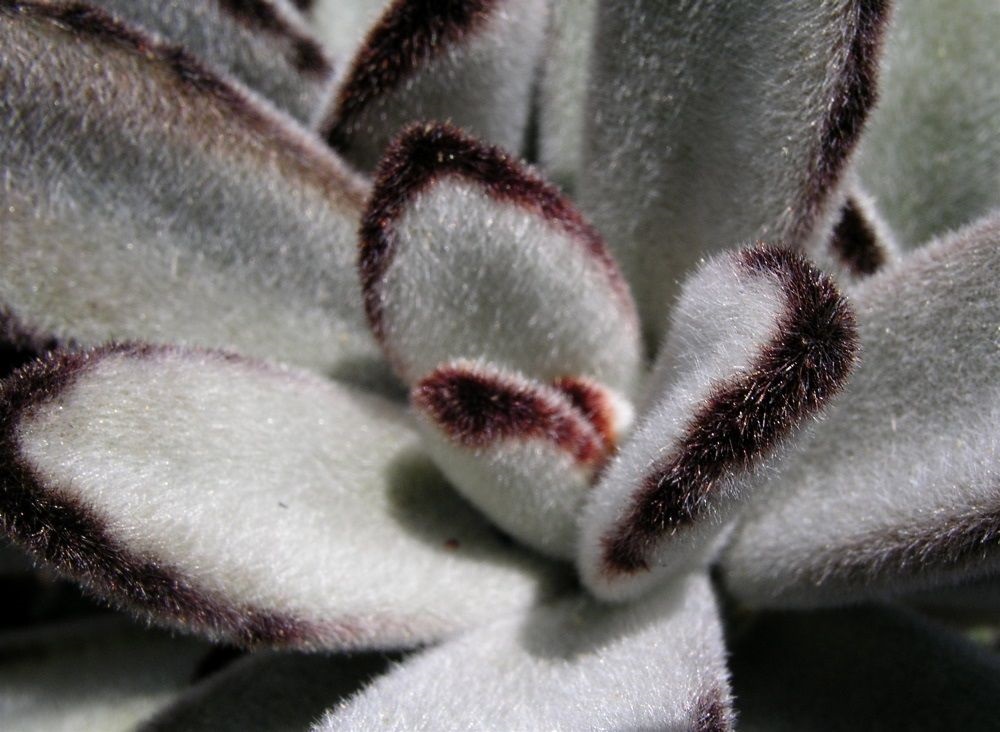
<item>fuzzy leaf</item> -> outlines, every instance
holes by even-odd
[[[96,0],[89,0],[89,4],[102,8],[124,20],[182,46],[214,67],[229,74],[266,97],[304,123],[309,123],[316,114],[334,70],[331,59],[309,32],[297,11],[284,0]]]
[[[454,495],[417,449],[417,438],[399,405],[313,376],[216,353],[134,345],[55,357],[14,374],[0,393],[0,523],[18,544],[96,593],[158,623],[239,644],[315,648],[395,647],[426,642],[530,604],[545,588],[546,566],[511,547]]]
[[[548,8],[546,0],[395,0],[386,10],[366,38],[340,82],[322,131],[331,145],[363,170],[373,168],[391,139],[410,123],[433,119],[449,121],[490,142],[517,151],[525,142],[532,85],[544,38]]]
[[[812,258],[822,270],[836,274],[841,282],[849,284],[855,283],[877,272],[900,259],[899,247],[888,225],[878,211],[874,201],[855,181],[845,186],[848,191],[833,221],[833,226],[826,238],[814,241],[809,252]]]
[[[907,0],[896,3],[887,39],[880,97],[858,156],[858,172],[905,247],[915,247],[940,234],[967,224],[1000,204],[1000,136],[997,132],[997,121],[1000,117],[1000,84],[996,83],[1000,60],[997,30],[1000,25],[1000,5],[994,0],[965,0],[960,7],[932,0]]]
[[[608,607],[582,595],[480,629],[411,658],[343,706],[333,709],[312,732],[330,732],[341,729],[423,730],[450,729],[654,729],[728,732],[733,727],[721,632],[711,588],[705,576],[693,576],[676,582],[634,606]]]
[[[96,345],[111,340],[142,340],[230,348],[339,375],[369,371],[379,354],[365,327],[356,272],[356,227],[367,188],[339,160],[292,121],[182,53],[115,22],[105,13],[78,5],[1,0],[0,15],[0,183],[5,201],[0,211],[4,267],[0,268],[0,335],[14,334],[20,344]]]
[[[545,553],[571,560],[576,543],[578,514],[596,475],[632,416],[629,405],[592,381],[565,378],[550,386],[482,363],[460,362],[445,364],[421,380],[410,395],[430,453],[457,489],[511,535]]]
[[[338,58],[352,58],[355,54],[376,22],[393,0],[292,0],[310,22],[314,32],[328,49]]]
[[[824,230],[838,202],[834,195],[874,97],[880,40],[887,13],[887,0],[801,0],[789,3],[665,2],[658,0],[609,0],[600,4],[592,86],[588,104],[585,170],[580,187],[581,204],[607,238],[635,292],[645,324],[654,339],[663,332],[669,307],[685,274],[705,254],[758,238],[777,245],[797,247]]]
[[[855,363],[857,347],[853,313],[835,286],[802,258],[783,249],[757,247],[722,256],[701,268],[685,287],[653,381],[660,389],[637,429],[612,462],[590,498],[584,518],[579,560],[584,581],[598,596],[617,599],[634,596],[666,576],[680,574],[713,559],[726,525],[754,491],[759,471],[796,429],[818,412],[843,385]]]
[[[590,65],[597,14],[597,0],[551,0],[550,18],[538,91],[538,142],[540,163],[548,176],[561,185],[573,190],[582,171],[584,152],[584,137],[586,100],[590,78]]]
[[[1000,564],[1000,429],[1000,290],[1000,214],[996,214],[952,234],[855,287],[851,299],[857,314],[863,360],[846,393],[840,397],[745,515],[722,561],[727,585],[743,601],[754,604],[807,605],[844,603],[892,592],[906,592],[994,572]]]
[[[395,142],[382,162],[362,226],[361,267],[365,304],[370,324],[398,373],[410,385],[442,363],[457,358],[483,359],[545,382],[568,374],[591,377],[624,394],[633,391],[642,365],[637,315],[627,287],[598,234],[563,195],[501,150],[483,145],[448,125],[420,125],[411,128]]]

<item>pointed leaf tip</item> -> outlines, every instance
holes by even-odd
[[[531,611],[487,626],[410,658],[349,701],[329,711],[313,732],[353,729],[385,728],[396,731],[451,729],[692,730],[698,732],[729,732],[732,728],[732,707],[720,621],[709,580],[702,574],[682,578],[632,605],[610,606],[583,595],[537,607]]]

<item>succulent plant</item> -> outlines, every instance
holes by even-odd
[[[0,362],[0,524],[12,545],[0,571],[7,585],[30,570],[73,580],[91,597],[161,630],[137,628],[119,615],[0,633],[0,718],[7,729],[454,729],[887,730],[996,728],[1000,659],[968,634],[967,620],[995,614],[1000,537],[1000,144],[996,2],[849,0],[740,4],[709,0],[296,0],[0,0]]]

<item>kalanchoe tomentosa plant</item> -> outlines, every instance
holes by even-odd
[[[731,3],[654,0],[93,0],[89,3],[0,0],[0,331],[7,374],[0,388],[0,526],[36,562],[149,623],[255,652],[185,689],[208,644],[120,626],[116,620],[0,638],[0,716],[6,729],[298,729],[613,729],[726,730],[995,729],[1000,663],[991,652],[915,613],[913,607],[990,608],[1000,540],[1000,213],[1000,96],[994,1],[860,0]]]

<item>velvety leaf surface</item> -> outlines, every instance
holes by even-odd
[[[651,729],[723,732],[733,729],[721,631],[708,578],[696,575],[677,581],[640,603],[612,608],[585,597],[570,599],[480,629],[410,658],[356,697],[331,711],[313,732],[347,729],[420,730],[451,729]]]
[[[304,123],[309,123],[317,113],[334,70],[332,59],[309,32],[297,10],[285,0],[89,0],[89,4],[105,9],[121,19],[147,30],[183,47],[220,71],[230,74],[266,97]]]
[[[484,145],[449,125],[414,125],[395,142],[381,163],[361,229],[361,272],[368,321],[399,375],[411,385],[444,362],[458,358],[482,359],[547,382],[567,375],[591,377],[627,395],[635,389],[643,365],[638,320],[628,288],[598,233],[561,193],[501,149]]]
[[[607,238],[635,292],[650,337],[659,338],[679,283],[702,255],[754,239],[795,247],[823,233],[839,201],[835,195],[874,96],[878,54],[888,3],[884,0],[839,0],[747,3],[613,0],[601,3],[585,136],[585,173],[580,180],[580,203]]]
[[[256,356],[289,361],[328,373],[373,379],[377,350],[365,327],[356,269],[356,227],[367,188],[333,155],[299,126],[183,53],[126,28],[102,12],[78,6],[2,0],[0,7],[0,184],[5,201],[0,213],[4,256],[0,276],[0,334],[29,346],[53,343],[95,345],[113,339],[179,342],[191,345],[232,348]]]
[[[846,390],[750,508],[722,560],[727,586],[742,600],[756,604],[801,605],[847,603],[862,597],[926,588],[996,571],[997,536],[1000,529],[1000,431],[996,428],[1000,417],[1000,215],[994,215],[941,239],[855,287],[850,298],[857,314],[863,361]]]
[[[409,123],[430,120],[449,121],[496,145],[518,151],[525,142],[529,113],[530,93],[544,38],[548,12],[548,0],[394,0],[371,29],[340,81],[322,131],[331,145],[361,169],[373,169],[390,140]]]
[[[552,0],[549,23],[538,90],[538,151],[540,165],[554,181],[570,190],[574,190],[583,166],[585,115],[598,4],[597,0]]]
[[[748,500],[780,447],[842,388],[857,360],[857,339],[853,311],[832,282],[801,257],[786,250],[759,246],[721,256],[703,266],[686,284],[676,308],[671,329],[653,377],[651,405],[590,496],[582,521],[579,566],[586,585],[600,597],[622,599],[714,559],[728,522]]]
[[[959,6],[928,0],[897,1],[889,31],[882,77],[881,96],[858,156],[858,171],[905,247],[915,247],[935,236],[966,224],[1000,204],[1000,136],[997,132],[997,121],[1000,117],[1000,84],[996,83],[1000,59],[996,28],[1000,25],[1000,6],[992,0],[967,0]]]
[[[393,0],[292,0],[299,5],[301,11],[307,18],[313,31],[326,47],[338,58],[347,59],[353,57],[369,32]]]
[[[825,238],[816,239],[808,249],[808,253],[821,269],[835,275],[841,283],[850,285],[876,273],[901,258],[900,247],[872,197],[855,180],[845,186],[847,190],[838,212],[834,215],[832,228]]]
[[[425,446],[454,486],[509,534],[544,553],[565,559],[573,559],[577,540],[578,515],[596,477],[615,448],[618,436],[631,420],[631,407],[596,383],[580,378],[565,378],[549,385],[479,362],[459,361],[445,364],[420,381],[411,393],[411,402],[423,433]]]
[[[399,405],[301,372],[268,366],[217,353],[142,346],[57,356],[14,375],[0,393],[2,440],[0,447],[0,522],[17,543],[98,594],[156,622],[236,643],[308,648],[396,647],[427,642],[531,604],[546,590],[547,567],[512,546],[456,496],[417,449],[417,438]]]

